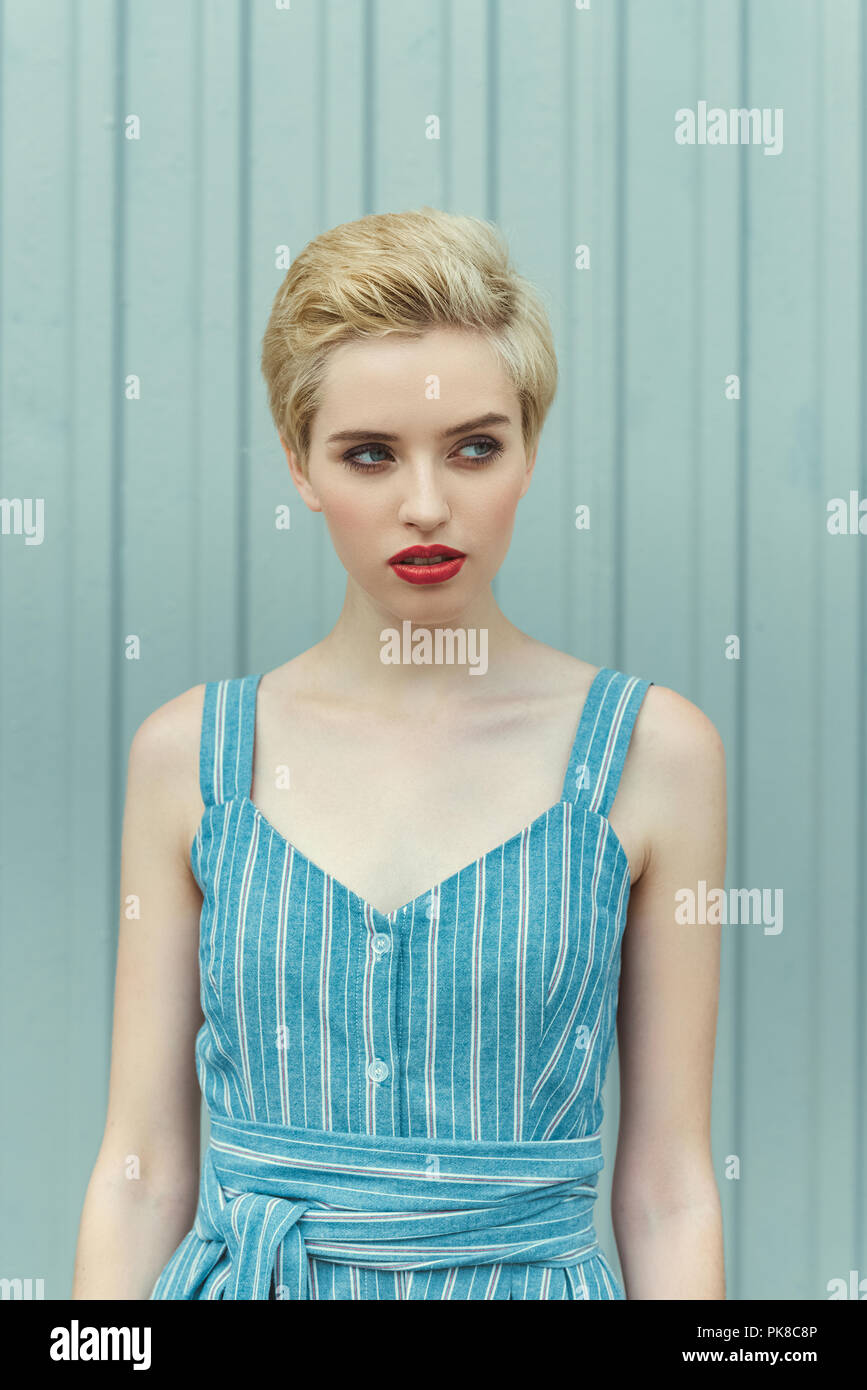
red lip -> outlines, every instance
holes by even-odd
[[[389,563],[393,563],[412,558],[429,558],[440,556],[451,558],[463,557],[465,553],[445,545],[425,545],[415,544],[396,553],[390,558]]]
[[[390,558],[389,562],[395,574],[405,581],[414,584],[435,584],[442,583],[455,576],[461,568],[466,558],[466,554],[446,545],[433,545],[425,546],[416,544],[400,551]],[[446,557],[441,561],[427,565],[410,562],[415,557],[420,559],[440,557]]]

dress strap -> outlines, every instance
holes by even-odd
[[[562,798],[606,817],[614,803],[634,724],[646,691],[653,682],[648,679],[632,677],[611,668],[603,667],[597,672],[587,695],[570,757]]]
[[[252,783],[254,738],[257,688],[262,675],[256,674],[237,678],[206,682],[200,744],[199,780],[202,799],[206,806],[249,795]]]

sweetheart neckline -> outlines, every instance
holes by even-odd
[[[278,830],[248,795],[238,795],[218,804],[226,805],[236,800],[249,807],[255,816],[278,841],[318,872],[375,916],[394,925],[398,917],[412,908],[421,900],[446,887],[465,873],[478,867],[491,856],[504,850],[515,840],[532,831],[536,825],[562,806],[575,807],[585,816],[594,816],[605,822],[608,835],[612,838],[616,852],[624,860],[627,883],[627,897],[631,889],[631,872],[628,857],[622,842],[606,816],[599,812],[562,797],[502,842],[418,894],[414,898],[386,913],[340,880],[337,876],[326,870]],[[206,816],[213,807],[206,807],[192,844],[193,850]]]

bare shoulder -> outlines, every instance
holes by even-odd
[[[155,816],[170,816],[185,858],[203,809],[199,788],[198,769],[205,684],[199,684],[170,699],[147,716],[137,728],[130,745],[127,790],[128,799],[132,793]]]
[[[158,776],[188,761],[193,754],[198,757],[205,688],[205,684],[199,684],[170,699],[147,716],[138,727],[131,743],[130,756],[140,764],[143,770]]]
[[[634,728],[633,741],[639,760],[657,777],[679,777],[701,767],[724,765],[724,747],[719,731],[707,715],[696,705],[672,689],[654,684],[646,692]]]
[[[695,704],[668,687],[652,685],[647,690],[637,717],[624,770],[624,782],[636,804],[645,808],[649,840],[676,839],[687,833],[700,833],[702,827],[715,835],[725,816],[726,778],[725,750],[721,736],[711,719]]]

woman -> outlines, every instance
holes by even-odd
[[[725,780],[722,741],[704,713],[672,691],[557,651],[517,629],[498,608],[490,585],[506,556],[518,503],[529,487],[557,373],[550,329],[539,300],[488,223],[426,209],[367,217],[318,236],[293,263],[275,299],[261,355],[273,416],[299,496],[324,518],[348,578],[342,614],[324,639],[268,673],[198,684],[143,722],[131,744],[122,854],[122,902],[141,904],[138,919],[121,921],[108,1120],[83,1211],[74,1290],[77,1298],[562,1299],[724,1299],[720,1204],[710,1156],[709,1125],[719,960],[719,928],[676,924],[675,893],[685,885],[724,882]],[[618,1281],[593,1231],[604,1080],[617,1022],[622,1103],[611,1207],[624,1280]],[[210,1140],[199,1185],[199,1100],[195,1070],[210,1111]]]

